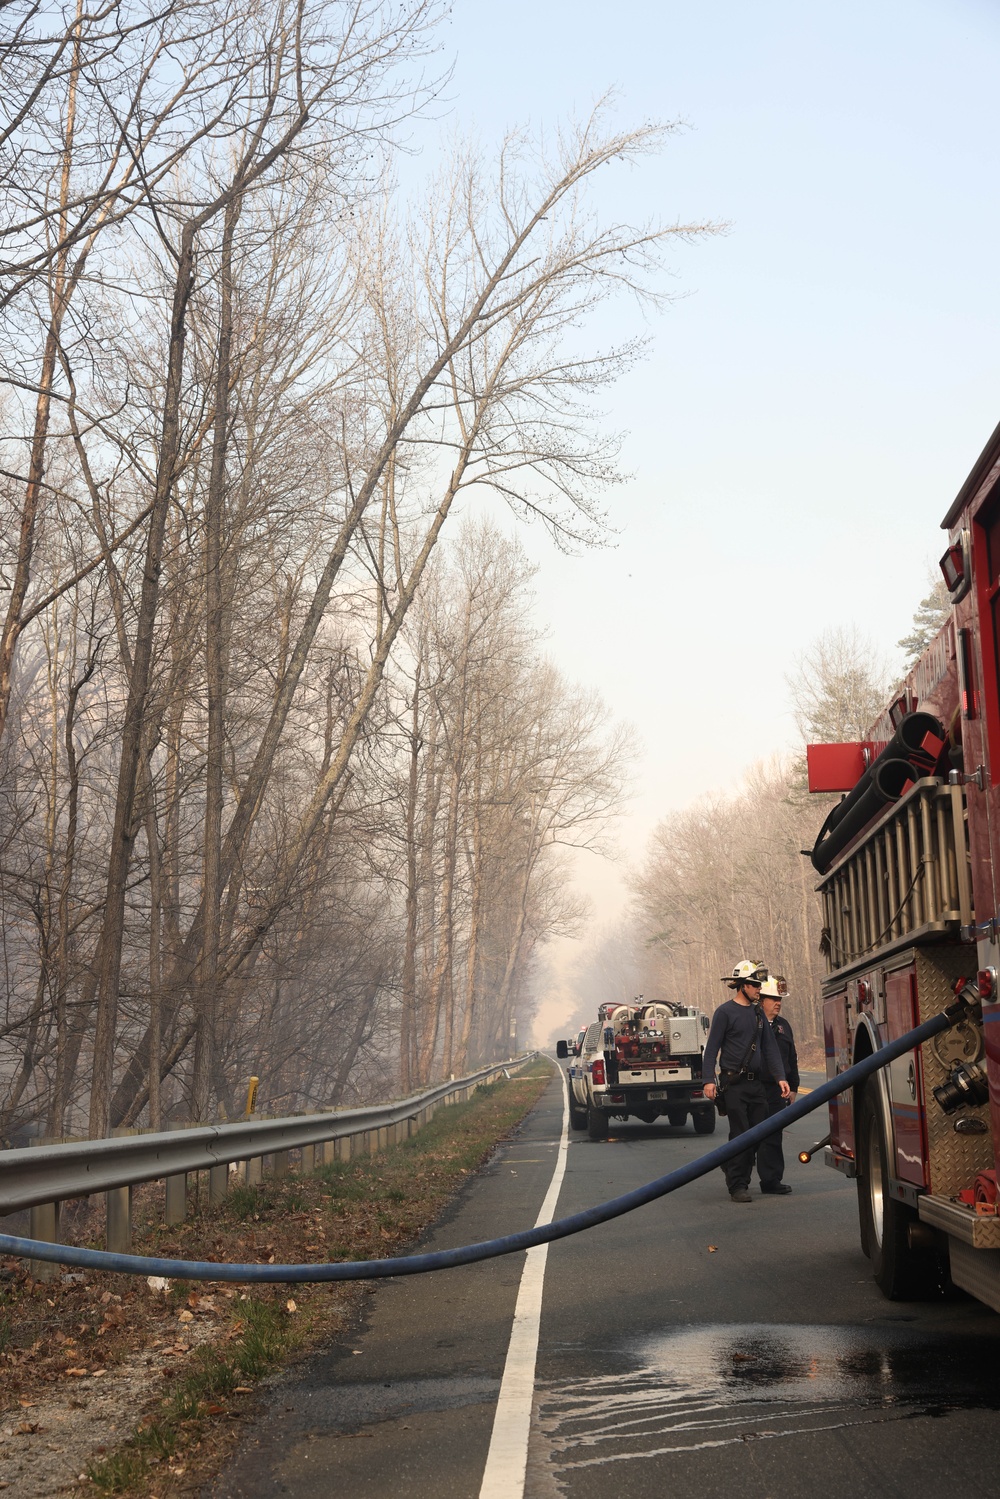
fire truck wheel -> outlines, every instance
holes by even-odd
[[[580,1130],[587,1128],[588,1120],[588,1109],[579,1107],[571,1093],[569,1104],[569,1120],[571,1129]]]
[[[589,1138],[595,1141],[607,1138],[609,1131],[609,1119],[605,1111],[590,1107],[587,1113],[587,1129]]]
[[[863,1224],[862,1245],[866,1239],[875,1282],[889,1300],[918,1299],[934,1292],[939,1282],[935,1258],[926,1251],[910,1249],[908,1227],[915,1219],[911,1209],[889,1195],[890,1170],[886,1136],[877,1094],[870,1088],[865,1091],[860,1109],[861,1173],[859,1180],[860,1204]]]
[[[695,1133],[702,1135],[710,1135],[715,1132],[716,1124],[716,1110],[712,1107],[693,1111],[692,1116]]]
[[[675,1128],[682,1128],[686,1125],[687,1117],[687,1110],[672,1109],[668,1111],[668,1119],[671,1126]]]
[[[871,1258],[867,1204],[868,1181],[859,1174],[856,1179],[860,1247],[866,1258]]]

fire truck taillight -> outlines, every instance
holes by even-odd
[[[591,1076],[593,1084],[597,1086],[603,1086],[605,1083],[605,1065],[603,1059],[595,1059],[591,1065]]]
[[[997,970],[991,967],[979,971],[977,975],[977,983],[980,1000],[989,1001],[995,998],[997,987]]]

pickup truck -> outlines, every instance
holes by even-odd
[[[702,1011],[679,1004],[639,1004],[632,1006],[608,1004],[600,1006],[598,1019],[587,1028],[582,1043],[568,1070],[571,1128],[587,1131],[593,1141],[606,1138],[612,1118],[626,1120],[631,1116],[649,1124],[664,1115],[674,1127],[683,1127],[690,1113],[696,1133],[708,1135],[715,1131],[716,1110],[703,1096],[701,1062],[710,1019]],[[557,1057],[568,1058],[575,1049],[573,1042],[557,1042]]]

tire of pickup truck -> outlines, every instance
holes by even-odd
[[[602,1110],[597,1109],[592,1106],[587,1110],[587,1129],[590,1140],[595,1141],[607,1138],[609,1131],[609,1120],[607,1114]]]
[[[586,1108],[577,1105],[571,1091],[569,1101],[569,1118],[570,1128],[574,1130],[582,1130],[587,1128],[588,1122],[588,1112]]]
[[[716,1112],[714,1106],[709,1108],[702,1108],[692,1111],[692,1118],[695,1132],[700,1135],[709,1135],[714,1134],[716,1126]]]
[[[688,1110],[684,1109],[672,1109],[667,1111],[667,1117],[670,1125],[675,1128],[682,1128],[686,1126]]]

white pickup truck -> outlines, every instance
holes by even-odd
[[[587,1129],[591,1140],[606,1138],[611,1118],[626,1120],[632,1115],[647,1124],[664,1115],[674,1127],[683,1127],[690,1113],[696,1133],[713,1134],[716,1116],[714,1105],[703,1098],[701,1063],[710,1018],[696,1008],[662,1003],[628,1005],[602,1004],[597,1020],[588,1027],[578,1050],[572,1042],[557,1042],[557,1055],[562,1059],[574,1056],[567,1073],[570,1087],[570,1124],[574,1129]]]

